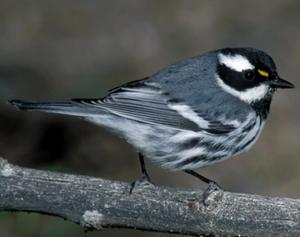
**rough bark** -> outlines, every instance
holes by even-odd
[[[130,228],[143,230],[191,235],[220,236],[300,236],[300,200],[285,198],[268,197],[256,195],[226,192],[219,189],[211,189],[206,192],[194,189],[180,189],[154,186],[149,184],[142,184],[136,185],[132,193],[130,193],[130,183],[113,181],[90,177],[23,168],[9,164],[6,160],[0,158],[0,211],[18,211],[35,212],[58,216],[81,225],[86,228],[99,229],[110,227]]]

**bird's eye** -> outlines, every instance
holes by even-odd
[[[249,80],[253,80],[255,76],[255,75],[254,71],[250,70],[247,70],[247,72],[246,70],[244,74],[246,79]]]

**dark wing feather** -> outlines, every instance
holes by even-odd
[[[174,110],[169,107],[168,103],[176,101],[174,98],[170,98],[167,93],[162,92],[159,88],[152,84],[149,84],[143,81],[136,81],[114,89],[103,99],[77,99],[73,101],[98,107],[103,108],[116,115],[145,123],[156,124],[168,126],[183,130],[200,131],[206,130],[208,133],[217,134],[226,133],[231,131],[234,129],[232,126],[224,125],[218,122],[211,122],[209,127],[202,127],[190,120],[184,117]],[[199,116],[203,118],[200,114]]]

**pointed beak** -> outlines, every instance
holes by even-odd
[[[278,77],[272,80],[269,80],[268,83],[272,88],[278,88],[285,89],[294,88],[295,86],[291,83]]]

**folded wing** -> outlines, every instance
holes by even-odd
[[[222,134],[230,132],[236,128],[231,125],[225,125],[218,121],[213,121],[213,119],[206,115],[197,113],[190,108],[182,101],[177,101],[176,98],[171,98],[167,92],[161,90],[158,86],[142,81],[137,81],[135,82],[129,83],[113,90],[104,99],[73,99],[74,102],[104,109],[116,115],[144,123],[155,124],[167,126],[182,130],[186,130],[198,132],[199,131],[205,131],[212,134]]]

